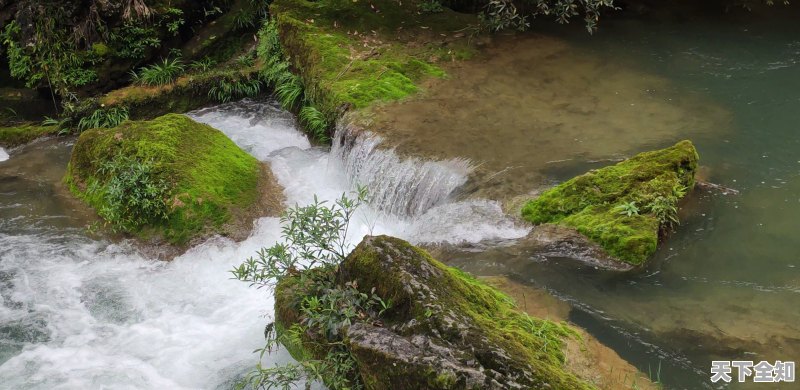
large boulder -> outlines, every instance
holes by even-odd
[[[184,246],[193,239],[213,234],[219,234],[237,239],[245,238],[255,216],[279,214],[282,194],[268,168],[241,149],[220,131],[182,115],[170,114],[148,121],[127,121],[115,128],[92,129],[82,133],[74,147],[65,180],[73,193],[93,207],[115,230],[133,234],[150,242],[164,242]]]
[[[376,294],[391,303],[391,307],[377,320],[356,321],[344,330],[343,342],[356,364],[361,383],[368,389],[590,389],[595,387],[570,372],[565,363],[565,341],[579,336],[569,325],[531,317],[517,310],[509,297],[457,269],[446,266],[429,256],[425,251],[397,238],[379,236],[365,238],[339,267],[312,270],[306,272],[334,272],[338,285],[355,284],[361,292]],[[316,278],[293,275],[282,279],[276,289],[276,327],[281,333],[304,322],[300,306],[310,291],[321,291],[302,284]],[[286,346],[296,359],[323,359],[327,351],[310,333],[294,332]]]
[[[699,157],[691,141],[682,141],[671,147],[660,150],[642,153],[615,165],[594,170],[565,182],[543,193],[535,199],[528,201],[521,210],[523,218],[535,224],[557,224],[574,229],[601,247],[616,259],[635,266],[644,263],[655,251],[659,240],[677,221],[678,202],[693,189]]]

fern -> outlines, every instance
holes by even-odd
[[[327,131],[329,127],[329,123],[324,114],[312,106],[305,106],[300,110],[299,115],[300,122],[304,125],[307,131],[316,139],[321,142],[326,142],[329,140]]]

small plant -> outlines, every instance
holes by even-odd
[[[252,28],[256,26],[256,22],[257,14],[251,10],[246,7],[240,9],[234,16],[234,27],[236,31],[248,29]]]
[[[104,162],[98,169],[98,175],[109,178],[108,182],[101,194],[105,201],[105,205],[99,210],[99,214],[112,225],[113,231],[136,232],[146,225],[157,223],[166,219],[169,209],[167,203],[169,195],[169,188],[166,182],[157,175],[153,164],[118,154],[113,160]],[[96,184],[89,189],[90,193],[96,193],[101,190]]]
[[[311,291],[306,291],[304,296],[298,296],[301,320],[277,336],[274,323],[267,325],[265,333],[267,340],[266,346],[260,350],[262,356],[275,350],[279,344],[308,337],[320,343],[316,348],[328,351],[323,359],[309,359],[302,362],[267,368],[259,366],[239,384],[237,388],[293,388],[300,382],[323,381],[330,389],[363,389],[356,363],[344,345],[342,331],[356,320],[377,319],[391,305],[375,294],[374,288],[369,294],[359,291],[354,281],[338,285],[334,271],[350,252],[347,236],[350,221],[355,211],[366,199],[366,189],[359,188],[356,199],[350,199],[344,195],[330,206],[316,199],[309,206],[289,208],[281,219],[283,226],[282,236],[284,243],[277,243],[271,247],[260,250],[257,258],[250,258],[231,272],[238,279],[259,287],[274,288],[281,279],[288,277],[298,278],[301,285],[308,286]]]
[[[418,8],[421,12],[426,13],[439,13],[444,11],[444,8],[441,3],[437,0],[424,0],[423,2],[419,3]]]
[[[192,71],[200,73],[206,72],[212,69],[216,64],[214,60],[208,57],[201,58],[203,59],[193,61],[189,65],[189,67]]]
[[[208,96],[212,99],[222,103],[226,103],[231,101],[236,98],[252,97],[257,95],[261,92],[262,84],[261,80],[255,79],[241,78],[232,80],[227,78],[221,78],[217,83],[209,89]]]
[[[89,116],[81,118],[78,123],[78,130],[82,132],[83,131],[94,128],[110,128],[118,126],[129,118],[128,108],[124,107],[114,107],[106,109],[102,108],[96,110]]]
[[[312,106],[304,106],[299,113],[299,119],[309,133],[311,133],[314,138],[321,142],[324,142],[328,140],[328,136],[327,131],[330,124],[324,114]]]
[[[639,215],[639,209],[636,205],[635,201],[631,201],[631,202],[624,203],[616,207],[618,209],[620,214],[624,215],[629,216]]]
[[[679,224],[679,220],[677,212],[677,198],[671,197],[659,196],[651,202],[648,206],[649,211],[658,219],[661,226],[669,229]]]
[[[72,119],[71,117],[66,117],[59,119],[57,119],[47,116],[44,119],[41,124],[43,126],[56,126],[58,130],[58,135],[63,135],[69,133],[71,129],[71,125]]]
[[[149,86],[160,86],[170,84],[179,76],[184,73],[185,67],[180,58],[175,58],[171,59],[163,59],[161,63],[157,63],[152,65],[143,67],[138,72],[133,74],[133,81],[137,83]]]
[[[237,57],[236,61],[237,65],[241,68],[249,68],[255,65],[255,60],[253,56],[249,54],[244,54],[238,57]]]
[[[298,106],[302,100],[304,90],[302,82],[298,76],[292,74],[292,76],[276,86],[275,91],[276,96],[284,109],[290,110]]]

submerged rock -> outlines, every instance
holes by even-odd
[[[95,209],[115,230],[133,234],[155,244],[165,241],[183,247],[192,240],[215,234],[243,240],[252,227],[253,216],[277,215],[281,206],[281,193],[268,168],[242,150],[220,131],[182,115],[170,114],[148,121],[128,121],[115,128],[94,129],[83,132],[75,144],[65,179],[72,192]]]
[[[640,154],[615,165],[591,171],[559,185],[541,194],[538,198],[528,201],[522,209],[523,218],[535,224],[556,224],[573,229],[597,244],[617,260],[633,265],[641,265],[656,249],[660,234],[668,231],[677,220],[677,203],[694,187],[698,158],[697,152],[690,141],[682,141],[669,148]]]
[[[338,284],[355,282],[361,292],[373,292],[392,304],[378,321],[358,321],[344,329],[343,342],[356,364],[357,375],[367,389],[517,389],[541,388],[560,389],[594,389],[594,385],[573,374],[567,366],[565,356],[566,340],[581,340],[577,332],[569,325],[531,317],[517,310],[509,297],[457,269],[446,266],[431,257],[424,251],[400,239],[384,236],[365,238],[337,269],[313,270],[307,272],[335,272]],[[301,326],[304,320],[299,305],[309,292],[320,290],[301,285],[301,280],[314,280],[296,275],[282,279],[276,290],[276,326],[279,331]],[[286,347],[296,359],[324,359],[326,352],[309,332],[289,332],[301,335]]]

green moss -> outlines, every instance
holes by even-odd
[[[390,237],[382,236],[367,239],[352,252],[340,267],[338,273],[339,281],[355,280],[362,291],[373,291],[385,300],[391,300],[393,306],[383,315],[384,329],[402,329],[402,336],[433,335],[471,352],[484,368],[501,372],[531,372],[530,385],[536,388],[571,389],[594,389],[592,385],[577,378],[565,367],[564,340],[568,338],[579,339],[578,333],[568,325],[531,317],[517,309],[511,298],[458,269],[449,267],[430,257],[428,253],[402,240]],[[362,379],[367,388],[379,388],[389,382],[401,389],[419,386],[435,389],[458,388],[458,379],[453,373],[432,371],[394,361],[387,356],[370,355],[369,362],[359,360],[359,351],[351,351],[357,358]],[[319,294],[317,290],[301,284],[300,280],[314,280],[297,275],[282,279],[276,291],[276,320],[290,326],[300,321],[299,303],[305,295]],[[312,355],[318,359],[324,357],[324,351],[313,351],[313,340],[304,340],[298,350],[296,341],[289,350],[295,358],[302,359]],[[502,361],[496,360],[492,352],[498,347],[511,358]],[[407,288],[423,284],[425,288]],[[338,272],[333,268],[323,272]]]
[[[40,137],[48,135],[56,134],[59,130],[57,126],[41,126],[33,124],[24,124],[19,126],[7,127],[0,127],[0,146],[7,147],[13,147],[22,145]]]
[[[475,21],[474,17],[449,11],[438,14],[417,14],[414,3],[402,4],[387,0],[372,1],[324,0],[313,2],[302,0],[276,0],[270,9],[280,34],[281,42],[295,69],[301,76],[312,101],[327,115],[341,113],[342,107],[364,108],[376,103],[402,99],[419,91],[419,81],[429,77],[445,77],[445,72],[432,61],[440,59],[443,47],[420,43],[409,37],[430,36],[438,37],[440,33],[448,33],[465,27]],[[465,52],[464,45],[455,44],[456,51]]]
[[[257,187],[260,165],[256,159],[244,152],[222,133],[206,125],[198,123],[182,115],[169,114],[150,121],[128,121],[114,129],[94,129],[83,132],[74,147],[67,176],[67,180],[73,192],[97,210],[102,210],[105,205],[104,195],[109,178],[102,174],[100,168],[104,162],[112,160],[118,154],[153,164],[159,177],[170,184],[169,214],[163,223],[136,233],[142,235],[158,234],[175,244],[183,244],[192,238],[209,230],[222,233],[222,225],[230,220],[232,210],[245,208],[254,203],[259,195]]]
[[[94,43],[91,47],[92,51],[94,55],[100,58],[103,58],[107,56],[111,53],[111,49],[106,44],[102,43]]]
[[[151,119],[169,113],[183,113],[215,102],[209,95],[209,90],[224,80],[249,80],[255,77],[255,68],[227,70],[221,69],[226,65],[220,65],[218,69],[198,74],[190,74],[179,77],[174,83],[161,86],[154,86],[132,85],[112,91],[100,98],[98,102],[106,107],[128,107],[132,119]]]
[[[533,223],[557,223],[572,227],[600,245],[612,255],[619,259],[635,265],[643,263],[656,249],[660,229],[666,221],[658,219],[652,205],[659,199],[668,199],[674,206],[686,192],[694,186],[694,177],[698,160],[697,152],[690,141],[682,141],[669,148],[643,153],[615,165],[592,171],[563,183],[545,192],[536,199],[527,202],[522,211],[522,217]],[[639,214],[627,215],[620,210],[621,205],[631,203],[639,207]]]

